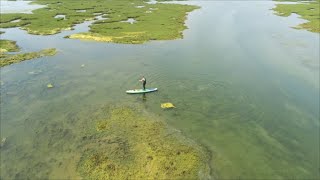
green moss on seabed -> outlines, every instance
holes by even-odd
[[[196,6],[173,4],[164,4],[160,3],[154,4],[148,4],[143,0],[110,0],[106,1],[100,0],[93,0],[89,1],[85,0],[72,1],[64,0],[36,0],[35,3],[46,5],[44,8],[33,10],[33,14],[24,14],[20,13],[8,14],[1,14],[0,28],[19,27],[31,34],[44,35],[49,35],[58,33],[65,29],[70,30],[76,24],[80,24],[87,20],[94,20],[94,22],[90,27],[90,32],[82,33],[69,36],[71,38],[120,43],[140,44],[152,40],[168,40],[182,38],[182,31],[187,28],[184,24],[187,13],[199,7]],[[130,18],[136,21],[133,23],[125,22]],[[65,15],[65,18],[55,18],[57,15]],[[107,19],[94,19],[99,15]]]
[[[57,52],[58,51],[54,48],[49,48],[51,49],[45,49],[37,52],[33,52],[17,54],[12,54],[14,55],[4,53],[0,53],[0,67],[3,67],[14,63],[18,63],[22,61],[29,60],[46,56],[52,56],[56,54]]]
[[[16,45],[16,42],[15,41],[7,40],[2,40],[1,38],[0,43],[0,55],[1,53],[12,52],[17,52],[21,49]]]
[[[272,9],[277,13],[274,14],[281,16],[285,16],[285,17],[289,16],[293,13],[295,13],[301,16],[301,18],[307,20],[308,22],[301,24],[294,28],[299,29],[305,29],[312,32],[316,32],[320,33],[320,0],[315,0],[317,1],[312,1],[295,4],[277,4],[275,8]],[[287,1],[285,0],[280,0],[283,1]],[[291,1],[293,0],[288,0]]]
[[[84,179],[179,179],[210,179],[210,169],[208,163],[208,157],[203,149],[195,143],[181,136],[180,132],[168,128],[164,122],[155,120],[144,112],[140,112],[130,107],[117,107],[111,109],[108,118],[98,122],[97,126],[97,130],[101,135],[97,145],[95,141],[84,146],[86,150],[78,164],[78,170]]]

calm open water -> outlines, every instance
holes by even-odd
[[[5,179],[26,177],[35,178],[79,178],[76,172],[76,165],[80,155],[76,153],[81,135],[96,126],[92,114],[104,105],[117,104],[137,104],[165,121],[170,125],[208,149],[211,154],[210,164],[213,171],[213,176],[222,179],[285,179],[291,178],[304,179],[308,178],[315,179],[319,177],[319,34],[290,28],[304,21],[295,16],[286,18],[273,15],[274,2],[244,1],[192,1],[188,4],[195,4],[203,7],[190,13],[186,22],[188,27],[182,40],[156,41],[140,45],[127,45],[64,39],[67,34],[87,31],[90,21],[76,27],[76,31],[65,31],[61,34],[50,36],[34,36],[16,28],[5,29],[6,33],[1,35],[1,39],[16,40],[22,51],[32,51],[55,47],[60,51],[56,56],[27,61],[1,68],[1,138],[7,137],[6,145],[1,150],[1,177]],[[144,95],[127,95],[124,90],[141,87],[138,81],[141,75],[146,75],[148,87],[159,87],[159,92]],[[160,103],[171,102],[178,108],[166,111],[160,109]],[[46,87],[49,82],[55,87],[50,90]]]

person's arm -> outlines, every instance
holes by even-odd
[[[138,81],[142,82],[145,81],[145,78],[143,78]]]

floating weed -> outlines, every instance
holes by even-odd
[[[54,87],[51,83],[46,86],[49,88],[53,88]]]
[[[175,106],[171,103],[167,102],[169,103],[163,103],[161,104],[161,108],[166,109],[175,108]]]

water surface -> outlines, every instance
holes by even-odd
[[[7,144],[1,151],[1,177],[79,178],[76,172],[76,166],[79,155],[77,148],[81,142],[82,134],[95,127],[94,113],[103,105],[122,104],[136,104],[164,120],[190,138],[207,148],[211,156],[210,164],[213,170],[213,176],[223,179],[293,179],[319,178],[319,34],[290,28],[304,21],[295,16],[287,18],[274,15],[270,9],[274,6],[274,2],[245,1],[192,1],[188,3],[203,7],[189,14],[186,24],[189,28],[184,31],[184,38],[180,40],[164,41],[155,41],[140,45],[129,45],[65,39],[63,37],[70,34],[87,31],[89,22],[76,26],[74,31],[64,31],[60,34],[49,36],[33,36],[17,28],[5,29],[6,33],[1,35],[2,39],[16,40],[23,52],[55,47],[59,51],[58,55],[20,63],[1,68],[1,137],[7,137]],[[158,92],[144,95],[126,95],[125,90],[142,87],[138,81],[142,74],[147,78],[147,87],[158,87]],[[168,111],[161,110],[160,103],[172,102],[178,108]],[[47,89],[47,83],[52,83],[55,88]]]
[[[32,13],[32,9],[33,10],[40,8],[45,7],[44,5],[33,4],[29,4],[33,1],[30,1],[18,0],[14,1],[0,0],[1,9],[1,13],[5,14],[8,13]]]

